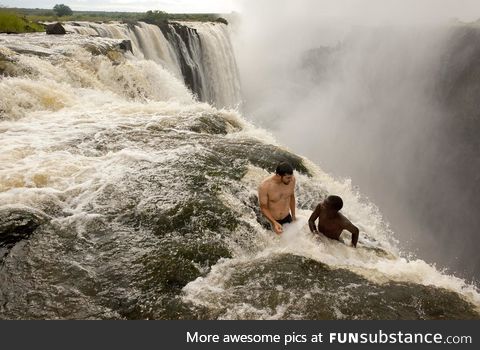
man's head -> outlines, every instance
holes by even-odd
[[[332,195],[330,196],[329,196],[324,200],[324,204],[327,208],[328,209],[337,212],[341,210],[343,206],[343,201],[340,196]]]
[[[293,177],[293,168],[289,163],[285,162],[282,162],[278,164],[278,165],[275,172],[277,176],[280,176],[281,181],[286,185],[288,185],[291,181]]]

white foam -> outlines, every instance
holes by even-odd
[[[350,247],[350,233],[342,233],[345,243],[331,240],[321,235],[315,235],[311,233],[308,226],[309,210],[297,210],[297,221],[285,225],[283,234],[279,236],[262,228],[257,224],[256,240],[257,250],[239,250],[237,245],[231,246],[235,254],[234,258],[220,261],[206,277],[198,279],[190,283],[184,288],[186,300],[204,305],[206,299],[211,300],[220,299],[218,292],[226,293],[224,286],[238,266],[257,260],[268,259],[280,254],[291,254],[312,259],[334,268],[344,268],[356,273],[375,283],[386,283],[391,281],[412,283],[443,288],[458,293],[480,310],[480,294],[476,286],[454,276],[443,273],[420,259],[410,259],[403,256],[396,247],[396,242],[392,233],[382,219],[377,208],[364,200],[352,189],[349,181],[337,181],[317,167],[307,162],[314,175],[313,179],[297,174],[298,182],[310,182],[310,190],[338,194],[342,196],[346,204],[345,215],[361,228],[360,237],[357,248]],[[262,169],[250,167],[243,180],[251,192],[256,192],[256,187],[261,180],[269,174]],[[225,315],[225,317],[241,317],[254,312],[242,305],[239,310]],[[269,312],[264,318],[275,318]],[[233,199],[229,205],[235,205]]]
[[[187,156],[201,154],[203,148],[189,145],[171,150],[156,149],[147,139],[144,144],[126,139],[121,142],[122,149],[97,151],[92,145],[110,139],[101,137],[104,133],[123,128],[125,132],[120,138],[132,131],[153,130],[167,126],[174,129],[176,124],[206,114],[215,113],[240,126],[242,130],[230,133],[226,137],[233,140],[256,139],[260,142],[278,145],[277,141],[267,132],[257,128],[234,111],[217,110],[205,103],[197,103],[182,83],[172,74],[154,62],[131,58],[121,62],[113,62],[105,57],[95,57],[82,47],[85,38],[73,36],[67,39],[44,37],[51,55],[39,57],[13,53],[5,48],[1,50],[16,57],[22,76],[3,78],[0,82],[0,108],[2,112],[0,122],[0,200],[5,204],[20,203],[36,207],[48,202],[68,211],[73,215],[69,220],[81,217],[99,189],[120,184],[124,175],[131,171],[131,165],[142,162],[164,165]],[[421,260],[406,258],[399,252],[394,237],[375,206],[361,197],[348,180],[337,180],[310,162],[303,160],[314,177],[297,174],[298,185],[297,197],[306,203],[328,193],[341,195],[345,203],[344,214],[362,230],[357,250],[345,244],[311,235],[306,224],[311,211],[298,210],[298,221],[286,226],[283,235],[277,236],[261,227],[251,210],[243,211],[245,199],[256,193],[258,184],[267,174],[265,170],[251,166],[241,184],[231,184],[239,187],[239,195],[224,189],[219,198],[230,207],[238,210],[239,217],[253,227],[253,232],[243,228],[226,240],[234,254],[234,258],[220,260],[206,276],[190,283],[184,289],[186,299],[207,306],[225,290],[224,286],[238,264],[285,253],[307,257],[336,268],[346,268],[376,283],[392,281],[410,282],[444,288],[457,292],[476,305],[480,306],[480,298],[477,288],[456,277],[445,274]],[[237,315],[263,315],[262,317],[281,318],[285,309],[282,305],[276,310],[254,310],[248,305],[237,305]],[[171,188],[165,190],[164,205],[169,206],[168,199],[183,193],[181,180],[171,178]],[[0,36],[0,45],[15,45],[13,37]],[[30,49],[46,50],[35,41],[41,36],[33,35]],[[148,192],[145,196],[155,196]]]

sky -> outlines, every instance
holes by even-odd
[[[229,13],[238,9],[237,1],[233,0],[50,0],[0,0],[0,6],[26,8],[40,8],[51,9],[56,4],[62,3],[69,6],[73,11],[89,10],[112,11],[120,11],[143,12],[149,10],[160,10],[171,13]]]
[[[0,0],[0,6],[27,8],[40,8],[51,9],[55,4],[64,3],[74,10],[83,11],[87,10],[144,12],[148,10],[160,10],[171,13],[229,13],[233,11],[243,12],[253,4],[261,4],[261,7],[267,7],[264,15],[268,15],[274,8],[292,9],[296,14],[300,8],[314,16],[319,15],[336,18],[341,17],[354,17],[360,13],[362,17],[383,18],[397,17],[403,14],[409,18],[422,16],[429,19],[434,11],[435,16],[454,17],[468,21],[480,18],[479,8],[480,0],[406,0],[401,1],[391,0],[321,0],[315,1],[305,0],[277,0],[273,1],[265,0]]]

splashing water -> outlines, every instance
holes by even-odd
[[[119,40],[75,34],[60,38],[35,34],[11,37],[0,35],[0,66],[3,72],[0,82],[0,223],[6,222],[13,212],[22,217],[22,232],[28,231],[28,236],[0,245],[0,318],[78,318],[178,319],[187,318],[478,318],[479,296],[476,287],[438,270],[422,261],[408,258],[398,250],[394,237],[375,206],[361,198],[348,181],[337,181],[307,160],[284,149],[265,131],[258,129],[233,110],[221,110],[196,100],[169,64],[126,53],[118,49]],[[288,226],[280,238],[261,226],[258,219],[257,185],[274,167],[278,161],[286,159],[297,168],[299,220]],[[361,228],[361,236],[358,249],[310,234],[306,222],[313,208],[329,192],[344,197],[346,215]],[[206,71],[223,71],[211,64]],[[203,36],[200,24],[194,25]],[[214,54],[207,48],[206,57]]]

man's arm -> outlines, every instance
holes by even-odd
[[[309,227],[311,232],[314,233],[318,233],[315,223],[315,220],[319,217],[321,209],[321,204],[318,204],[317,206],[311,215],[308,221]]]
[[[293,190],[292,194],[290,198],[290,210],[293,221],[297,220],[296,219],[296,202],[295,193],[296,181],[294,177],[293,179]]]
[[[345,229],[352,233],[352,246],[355,247],[356,247],[358,241],[359,235],[359,229],[348,220],[346,220],[347,222],[346,221]]]
[[[259,195],[260,208],[262,213],[271,223],[275,232],[278,234],[282,233],[282,227],[273,217],[268,207],[268,193],[267,186],[269,186],[265,183],[262,183],[259,187],[258,193]]]

